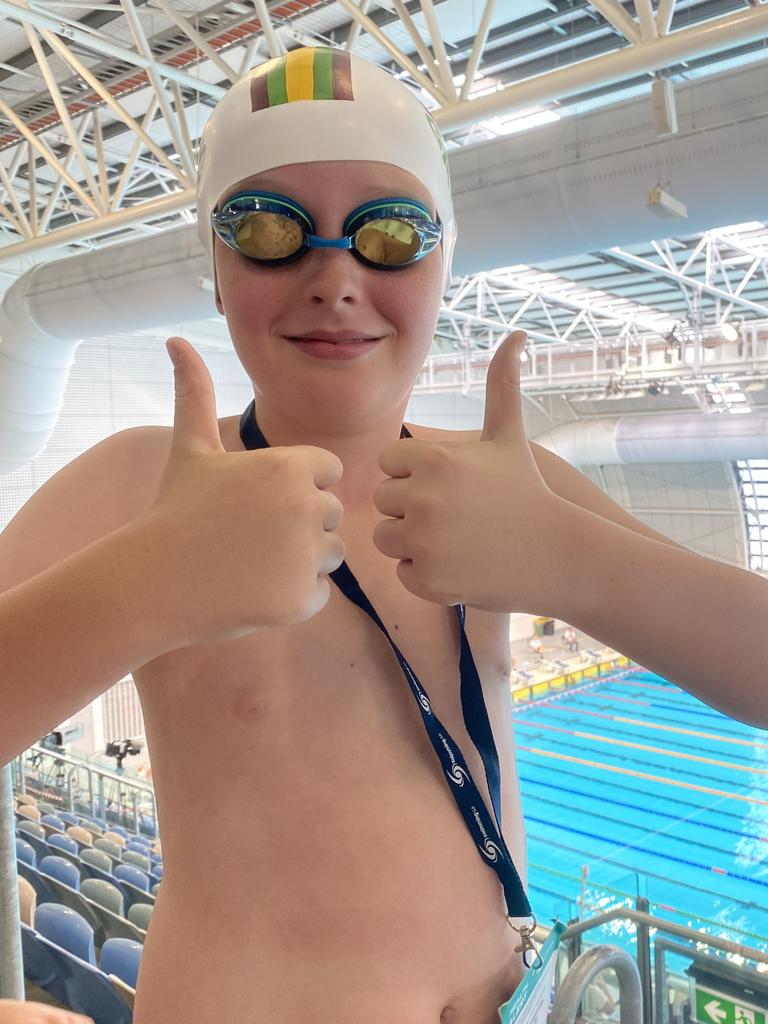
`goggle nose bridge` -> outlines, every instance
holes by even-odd
[[[351,249],[353,244],[353,236],[343,236],[337,239],[327,239],[320,236],[312,235],[305,235],[305,242],[312,248],[335,248],[343,250]]]

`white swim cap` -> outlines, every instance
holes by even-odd
[[[199,156],[197,195],[198,233],[207,251],[212,254],[211,214],[229,187],[250,176],[278,166],[315,161],[348,160],[383,161],[412,173],[430,192],[443,228],[444,289],[449,285],[456,230],[446,148],[437,124],[415,94],[403,83],[382,68],[344,50],[326,47],[297,48],[256,68],[231,87],[214,110],[203,131]]]

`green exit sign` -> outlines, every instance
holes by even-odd
[[[766,1024],[766,1016],[765,1011],[760,1009],[749,1002],[742,1002],[731,997],[727,997],[715,991],[696,986],[696,1021],[700,1024]]]

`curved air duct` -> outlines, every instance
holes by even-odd
[[[18,279],[6,293],[0,308],[0,476],[19,468],[43,450],[58,419],[69,374],[78,345],[87,338],[207,318],[216,314],[211,294],[200,282],[211,271],[193,226],[154,235],[129,244],[99,249],[87,254],[38,265]]]
[[[661,179],[689,208],[689,219],[674,226],[689,233],[721,225],[768,218],[765,168],[768,164],[768,123],[764,66],[758,65],[677,89],[680,130],[676,137],[660,142],[651,125],[650,97],[616,105],[540,129],[451,152],[450,162],[459,232],[453,272],[461,275],[500,266],[536,262],[660,237],[666,227],[645,208],[645,193]],[[194,227],[188,227],[38,266],[24,275],[8,290],[0,307],[0,474],[19,468],[42,451],[56,423],[77,345],[85,338],[206,318],[215,314],[211,293],[199,285],[211,273]],[[548,436],[569,461],[719,461],[725,458],[747,458],[766,427],[753,428],[754,417],[629,417],[612,426],[584,422],[555,430]],[[646,440],[647,423],[655,423],[657,443]]]
[[[739,415],[690,413],[661,415],[616,417],[581,421],[557,427],[536,438],[536,442],[575,466],[647,463],[684,463],[717,462],[768,458],[768,412]]]

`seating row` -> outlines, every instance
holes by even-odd
[[[81,826],[95,835],[101,835],[110,831],[122,836],[127,840],[136,840],[145,841],[153,846],[153,852],[160,852],[160,842],[154,821],[140,814],[140,833],[129,832],[125,827],[109,823],[104,818],[92,817],[83,813],[75,813],[62,810],[42,797],[38,797],[29,792],[22,793],[15,789],[14,794],[15,805],[19,811],[23,808],[32,809],[33,815],[35,809],[57,815],[69,825]],[[32,776],[27,775],[26,784],[31,785]]]
[[[98,878],[90,876],[81,877],[73,863],[55,856],[45,856],[38,864],[35,851],[18,836],[16,842],[17,874],[26,880],[33,889],[37,903],[58,903],[79,913],[93,930],[98,948],[110,937],[125,937],[143,943],[154,905],[154,896],[133,886],[120,877]]]
[[[20,926],[25,977],[71,1010],[91,1017],[96,1024],[131,1024],[134,997],[143,945],[131,939],[118,937],[107,939],[101,947],[97,964],[94,933],[87,921],[71,908],[51,903],[42,903],[34,910],[33,927],[22,921]]]

